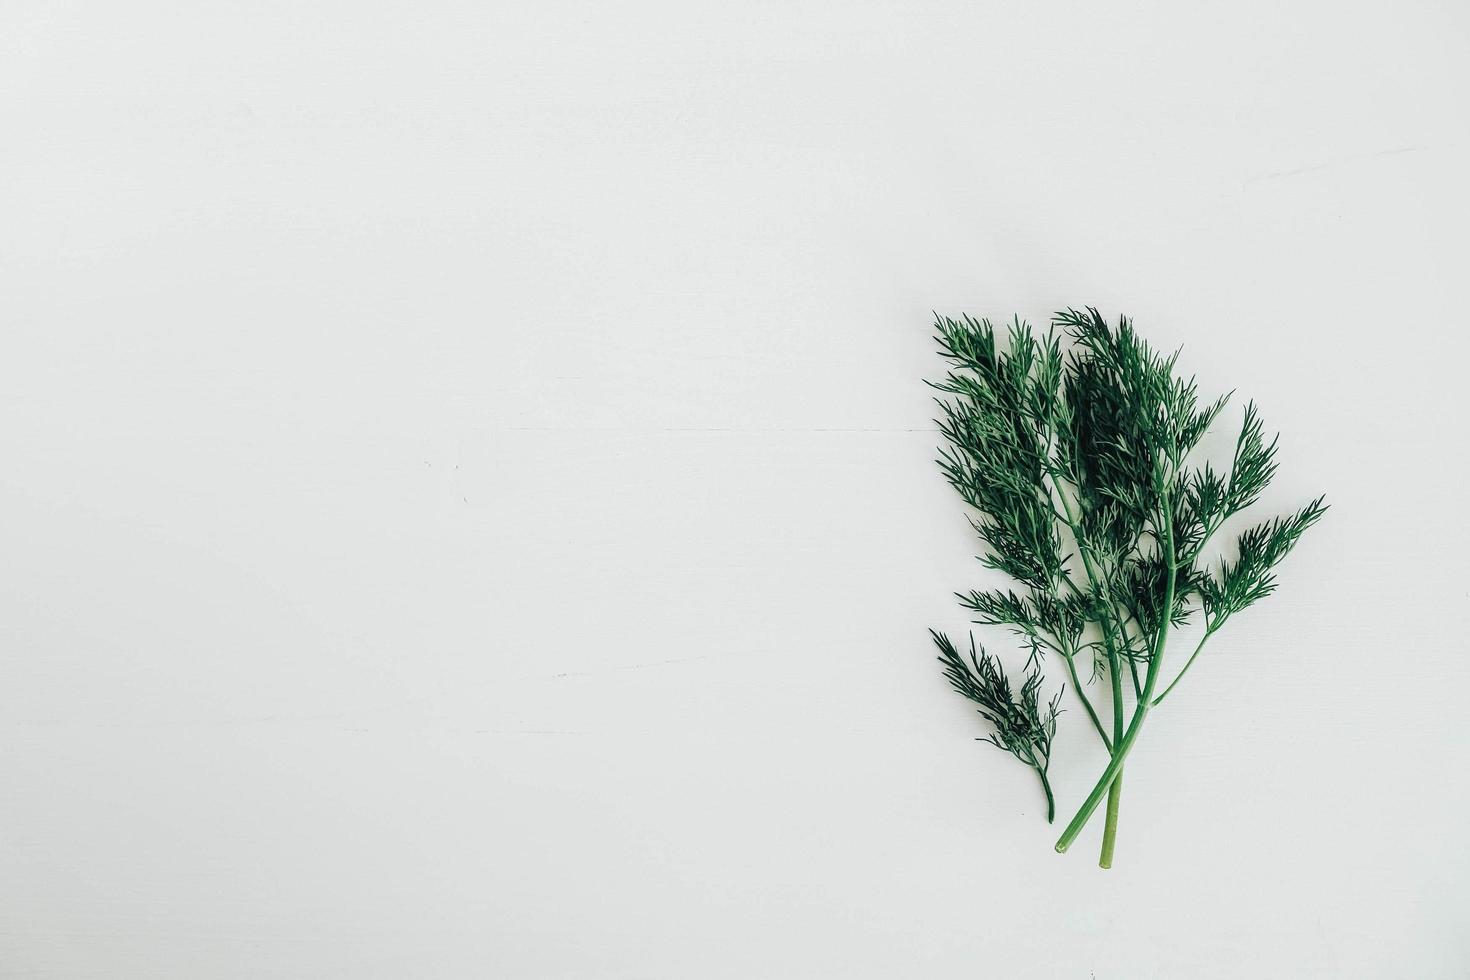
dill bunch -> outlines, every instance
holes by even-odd
[[[1176,374],[1178,353],[1163,355],[1139,337],[1126,317],[1111,325],[1094,309],[1060,311],[1044,335],[1015,318],[1002,340],[988,319],[935,317],[936,342],[949,370],[936,382],[941,471],[971,510],[970,523],[985,546],[980,561],[1015,580],[1011,589],[955,593],[978,625],[1006,627],[1030,650],[1023,684],[1014,692],[998,659],[971,641],[967,657],[944,634],[930,631],[954,690],[973,702],[994,731],[987,739],[1038,773],[1053,818],[1053,793],[1047,776],[1064,685],[1042,705],[1043,657],[1055,655],[1110,760],[1055,847],[1064,853],[1107,797],[1101,867],[1112,866],[1124,766],[1150,711],[1164,701],[1226,621],[1276,590],[1275,568],[1328,509],[1320,496],[1295,512],[1254,525],[1237,537],[1230,559],[1202,561],[1204,550],[1224,524],[1256,502],[1276,472],[1277,438],[1268,439],[1257,406],[1248,403],[1228,467],[1199,458],[1198,447],[1227,405],[1229,395],[1203,402],[1194,380]],[[1199,616],[1204,635],[1163,690],[1167,638]]]

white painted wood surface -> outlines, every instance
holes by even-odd
[[[1465,543],[1468,12],[1460,3],[1113,4],[131,4],[7,2],[0,17],[0,317],[0,975],[9,978],[1078,978],[1458,978],[1470,975]],[[1238,387],[1283,431],[1282,472],[1267,504],[1283,508],[1325,489],[1335,508],[1286,566],[1280,595],[1232,625],[1147,730],[1130,768],[1115,871],[1095,869],[1096,827],[1060,858],[1029,773],[972,739],[982,730],[933,665],[925,627],[964,628],[949,592],[979,581],[960,507],[931,465],[929,310],[1040,318],[1066,303],[1128,312],[1214,391]],[[1068,814],[1102,766],[1076,711],[1066,716],[1054,772]]]

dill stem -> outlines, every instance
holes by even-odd
[[[1090,700],[1087,696],[1081,684],[1075,665],[1073,655],[1063,652],[1062,656],[1072,681],[1073,687],[1106,748],[1111,752],[1112,744]]]
[[[1168,695],[1185,675],[1196,659],[1213,633],[1221,624],[1218,622],[1213,626],[1207,629],[1194,650],[1179,673],[1158,697],[1153,700],[1152,706],[1157,707]]]
[[[1142,686],[1136,659],[1133,655],[1133,641],[1127,626],[1127,614],[1118,617],[1118,621],[1122,646],[1127,653],[1127,659],[1136,701],[1141,696]]]
[[[1108,801],[1105,813],[1105,824],[1099,864],[1103,868],[1110,868],[1116,839],[1123,773],[1120,769],[1108,788]],[[1115,659],[1112,673],[1115,704],[1115,728],[1113,744],[1121,744],[1123,736],[1121,680]],[[1137,671],[1133,658],[1129,655],[1128,662],[1132,674],[1136,695],[1139,696]]]
[[[1158,678],[1157,660],[1163,646],[1163,640],[1167,633],[1167,627],[1161,627],[1154,660],[1150,665],[1146,676],[1144,694],[1124,735],[1115,745],[1111,760],[1097,783],[1056,844],[1057,853],[1065,853],[1089,820],[1121,771],[1125,761],[1149,712],[1152,697]],[[1170,603],[1164,607],[1169,608],[1172,603],[1172,578],[1171,585],[1165,589]]]
[[[1150,710],[1173,612],[1176,588],[1177,568],[1172,519],[1161,521],[1165,530],[1164,554],[1167,572],[1165,591],[1160,610],[1160,620],[1146,676],[1143,694],[1125,733],[1116,740],[1111,759],[1103,774],[1055,845],[1057,853],[1065,853],[1094,813],[1105,793],[1111,793],[1112,785],[1121,773],[1125,761]],[[1159,511],[1162,515],[1173,515],[1168,499],[1164,494]]]
[[[1055,812],[1055,803],[1052,789],[1049,782],[1045,769],[1037,769],[1044,791],[1047,803],[1047,821],[1049,824],[1054,822]]]
[[[1116,613],[1107,581],[1098,575],[1090,557],[1080,522],[1063,487],[1056,469],[1049,465],[1045,469],[1051,479],[1054,491],[1063,508],[1062,518],[1071,530],[1090,586],[1099,593],[1115,618]],[[1108,659],[1113,710],[1114,732],[1111,746],[1099,723],[1099,733],[1110,749],[1120,741],[1123,735],[1123,723],[1124,710],[1120,671],[1120,657],[1116,649],[1110,623],[1101,621],[1100,626]],[[1074,685],[1077,679],[1073,670]]]
[[[1121,769],[1110,785],[1105,818],[1105,829],[1099,863],[1100,868],[1111,869],[1114,854],[1120,797],[1123,777]]]
[[[1054,472],[1051,472],[1052,480],[1065,511],[1064,519],[1071,529],[1091,587],[1100,593],[1117,624],[1120,636],[1114,638],[1112,621],[1099,622],[1108,659],[1114,728],[1111,744],[1099,725],[1099,732],[1108,748],[1121,747],[1124,739],[1124,707],[1120,658],[1116,642],[1123,640],[1124,624],[1112,602],[1111,592],[1106,581],[1097,574],[1088,552],[1081,526]],[[1109,802],[1107,812],[1101,866],[1110,867],[1116,834],[1121,786],[1121,766],[1110,781],[1108,787]],[[1129,667],[1134,670],[1133,680],[1136,690],[1137,684],[1136,670],[1129,656]],[[1171,568],[1170,601],[1166,608],[1172,607],[1172,572]],[[1165,622],[1161,634],[1168,628]],[[1059,842],[1058,851],[1064,849]]]

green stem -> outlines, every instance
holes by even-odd
[[[1116,618],[1116,610],[1112,608],[1111,591],[1106,580],[1100,579],[1093,566],[1080,524],[1055,470],[1049,467],[1047,471],[1057,496],[1065,512],[1063,518],[1071,530],[1090,586],[1099,593],[1105,605]],[[1114,709],[1114,742],[1121,738],[1123,725],[1123,703],[1120,670],[1120,658],[1115,645],[1111,622],[1099,622],[1109,663],[1110,684]]]
[[[1111,598],[1111,590],[1106,580],[1100,578],[1093,566],[1080,524],[1054,470],[1048,469],[1057,495],[1065,512],[1064,520],[1071,529],[1090,587],[1098,593],[1110,615],[1106,619],[1116,620],[1120,634],[1123,628],[1123,621],[1118,615]],[[1113,737],[1110,744],[1099,723],[1099,733],[1111,750],[1122,746],[1124,735],[1124,706],[1122,690],[1121,659],[1116,647],[1112,621],[1101,621],[1099,625],[1108,659],[1110,684],[1113,707]],[[1121,783],[1115,771],[1109,782],[1109,817],[1105,833],[1104,850],[1110,863],[1112,842],[1115,837],[1119,796],[1121,792]],[[1173,573],[1171,568],[1170,579],[1170,598],[1165,608],[1172,608]],[[1132,680],[1137,688],[1136,673]],[[1167,618],[1161,632],[1167,629]],[[1059,842],[1058,851],[1065,850]],[[1131,655],[1128,660],[1132,669]]]
[[[1150,703],[1146,700],[1141,702],[1122,740],[1116,745],[1110,761],[1103,774],[1056,844],[1057,853],[1064,853],[1078,836],[1122,769],[1127,756],[1148,713]],[[1149,681],[1146,685],[1146,693],[1150,695],[1154,676],[1151,670]]]
[[[1095,728],[1107,749],[1111,752],[1112,744],[1090,700],[1087,696],[1081,684],[1077,673],[1073,656],[1062,652],[1062,657],[1065,662],[1075,690]]]
[[[1163,547],[1167,572],[1164,600],[1160,607],[1160,620],[1146,676],[1143,694],[1126,732],[1116,740],[1112,756],[1103,774],[1056,844],[1057,853],[1064,853],[1082,830],[1122,770],[1125,761],[1149,712],[1160,672],[1160,667],[1174,606],[1177,566],[1177,557],[1174,550],[1172,511],[1166,496],[1161,501],[1160,514],[1164,515],[1165,541]]]
[[[1118,622],[1123,645],[1128,654],[1127,659],[1135,696],[1135,701],[1141,696],[1142,686],[1138,672],[1136,659],[1133,655],[1133,640],[1127,626],[1127,614],[1118,617]]]
[[[1065,662],[1075,691],[1105,746],[1111,751],[1111,743],[1094,708],[1081,683],[1075,667],[1074,659],[1077,652],[1075,648],[1069,649],[1065,640],[1060,637],[1045,637],[1033,632],[1032,637],[1050,650],[1058,654]]]
[[[1119,805],[1123,775],[1121,769],[1110,785],[1106,811],[1105,828],[1099,863],[1100,868],[1111,869],[1114,854]]]
[[[1055,812],[1055,803],[1052,789],[1050,785],[1045,769],[1037,769],[1045,794],[1047,802],[1047,821],[1049,824],[1054,822]]]
[[[1189,670],[1210,637],[1219,627],[1223,622],[1223,618],[1207,629],[1194,650],[1179,673],[1158,697],[1153,700],[1151,707],[1158,707]]]

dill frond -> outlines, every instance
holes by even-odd
[[[940,471],[971,510],[970,522],[982,545],[979,559],[1014,580],[1016,588],[955,593],[978,625],[1006,627],[1030,650],[1024,684],[1014,694],[998,659],[972,644],[967,658],[942,633],[932,633],[948,678],[957,691],[976,704],[993,730],[989,740],[1038,772],[1051,805],[1047,775],[1062,689],[1042,708],[1042,657],[1059,656],[1077,697],[1111,756],[1107,768],[1057,846],[1065,851],[1107,793],[1109,802],[1103,849],[1103,866],[1111,864],[1123,764],[1150,709],[1163,700],[1227,619],[1275,591],[1277,566],[1327,509],[1320,496],[1295,513],[1258,524],[1238,536],[1233,557],[1208,568],[1199,561],[1208,543],[1227,520],[1257,502],[1277,470],[1277,437],[1268,438],[1258,407],[1248,402],[1229,468],[1194,458],[1205,436],[1226,410],[1230,394],[1204,401],[1195,380],[1177,373],[1178,353],[1163,354],[1142,339],[1126,316],[1110,325],[1095,308],[1059,311],[1044,334],[1015,317],[1002,334],[988,319],[936,317],[934,339],[949,370],[929,384],[937,393]],[[1167,637],[1200,613],[1206,634],[1184,666],[1158,696]],[[1107,685],[1103,713],[1095,709],[1082,673]]]

